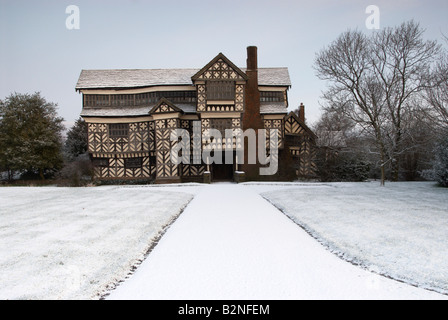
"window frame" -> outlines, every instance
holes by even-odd
[[[129,124],[127,123],[113,123],[109,124],[109,137],[112,138],[127,138],[129,135]]]
[[[134,158],[125,158],[124,161],[124,165],[125,169],[141,169],[143,165],[143,158],[141,157],[136,157]]]
[[[95,167],[100,167],[104,168],[109,167],[109,158],[93,158],[92,161],[92,165]]]
[[[260,91],[260,102],[283,102],[285,101],[284,92],[282,91]]]
[[[206,81],[206,92],[207,100],[220,101],[231,100],[235,100],[235,81],[223,80],[217,80],[213,81]]]

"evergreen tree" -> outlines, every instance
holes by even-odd
[[[78,118],[67,134],[67,138],[65,142],[65,151],[68,159],[73,160],[77,157],[87,152],[87,124],[82,118]]]
[[[8,96],[5,100],[0,102],[0,167],[2,167],[10,172],[17,170],[25,170],[38,172],[41,178],[44,179],[44,173],[50,171],[55,171],[61,168],[63,162],[61,149],[62,145],[61,140],[61,133],[63,129],[62,118],[58,117],[56,109],[57,105],[46,101],[39,93],[29,94],[21,94],[15,93]]]

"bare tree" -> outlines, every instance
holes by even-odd
[[[384,101],[389,127],[388,134],[390,150],[390,156],[392,160],[394,180],[398,180],[399,160],[399,155],[409,147],[402,143],[404,139],[410,132],[406,130],[406,126],[404,116],[413,112],[409,109],[416,106],[411,102],[415,95],[432,86],[430,75],[435,62],[439,57],[441,49],[436,41],[424,41],[423,36],[424,31],[415,21],[408,21],[395,28],[386,28],[372,37],[372,63],[376,79],[384,92]]]
[[[426,89],[423,96],[425,100],[428,104],[430,108],[426,108],[427,115],[433,119],[434,124],[438,125],[440,129],[441,128],[447,130],[448,128],[448,53],[445,53],[442,59],[438,63],[432,79],[433,85]]]
[[[432,67],[440,52],[440,46],[434,41],[423,41],[423,32],[418,23],[411,21],[402,24],[395,28],[386,28],[369,37],[358,31],[346,31],[341,35],[329,46],[317,54],[315,61],[315,68],[320,79],[329,81],[330,85],[323,98],[327,107],[336,109],[357,123],[362,129],[364,133],[369,133],[375,140],[379,157],[381,172],[381,186],[385,181],[385,164],[392,164],[395,169],[394,178],[398,178],[398,155],[406,148],[402,143],[404,136],[409,133],[405,131],[404,116],[415,105],[411,102],[414,96],[432,85],[429,76]]]
[[[383,137],[383,105],[382,101],[384,95],[374,75],[374,69],[372,65],[371,50],[371,43],[367,37],[359,31],[346,31],[341,35],[328,47],[319,52],[315,61],[315,68],[320,79],[330,81],[329,89],[324,93],[323,97],[327,110],[332,110],[341,113],[356,123],[365,130],[370,131],[374,137],[379,151],[381,164],[381,184],[384,185],[385,176],[384,165],[386,162],[386,150]]]

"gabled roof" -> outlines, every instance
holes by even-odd
[[[165,98],[161,98],[157,104],[149,111],[149,114],[153,114],[158,113],[156,114],[171,113],[177,113],[175,112],[184,113],[182,112],[184,111],[177,107],[168,100]]]
[[[311,129],[302,121],[300,119],[295,112],[290,112],[289,114],[285,116],[285,122],[288,118],[293,117],[296,122],[308,133],[310,134],[313,139],[317,139],[317,137]]]
[[[246,74],[239,68],[230,61],[223,53],[219,53],[216,57],[211,60],[211,61],[195,74],[190,78],[194,81],[195,81],[199,79],[205,73],[214,66],[217,62],[221,60],[236,72],[236,74],[240,76],[243,80],[247,80],[248,78]]]

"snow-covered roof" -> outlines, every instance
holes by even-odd
[[[139,107],[112,107],[90,108],[84,108],[81,113],[81,116],[94,117],[110,117],[133,116],[147,116],[156,104],[147,106]],[[174,105],[186,113],[196,113],[196,105],[194,104],[179,103]]]
[[[199,69],[112,69],[108,70],[82,70],[76,86],[76,90],[88,89],[125,88],[136,88],[167,85],[193,85],[191,77],[199,71]],[[284,67],[282,68],[258,68],[259,86],[291,86],[288,69]],[[245,72],[245,68],[240,69]]]
[[[261,102],[260,105],[260,113],[263,114],[270,114],[287,113],[287,108],[284,102]]]
[[[84,108],[81,113],[81,116],[94,117],[108,117],[131,116],[140,116],[149,115],[150,110],[156,105],[152,105],[140,107],[112,107],[90,108]],[[284,103],[268,102],[270,103],[261,103],[260,110],[260,114],[272,114],[287,113],[287,109]],[[196,104],[176,103],[175,106],[182,110],[185,113],[196,113]]]

